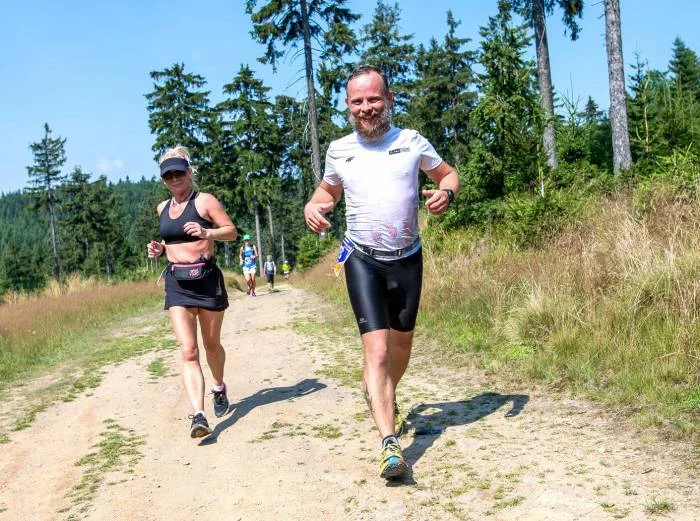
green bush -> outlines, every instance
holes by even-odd
[[[302,271],[312,266],[333,246],[335,242],[334,238],[327,234],[323,237],[317,234],[311,233],[307,233],[301,237],[298,244],[297,265],[299,270]]]
[[[658,201],[667,200],[687,203],[700,199],[700,158],[691,146],[684,150],[674,150],[670,156],[663,157],[658,160],[658,165],[648,176],[641,180],[635,195],[635,209],[638,214],[643,214],[655,207]]]

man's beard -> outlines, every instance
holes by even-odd
[[[368,128],[361,125],[357,118],[350,112],[348,112],[348,120],[355,131],[366,140],[371,141],[377,141],[388,131],[391,125],[391,115],[388,104],[385,104],[382,110],[379,114],[376,123],[372,126]]]

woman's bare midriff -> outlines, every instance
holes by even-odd
[[[202,257],[207,259],[213,256],[213,245],[214,241],[209,239],[203,239],[185,243],[166,245],[166,252],[168,261],[176,263],[190,263],[195,262]]]

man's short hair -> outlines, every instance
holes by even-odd
[[[346,84],[346,91],[348,85],[350,81],[360,76],[374,72],[378,74],[381,78],[383,83],[384,92],[385,96],[389,91],[389,86],[387,78],[384,70],[379,67],[372,65],[365,64],[357,67],[351,72],[347,79]]]

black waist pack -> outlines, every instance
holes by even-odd
[[[199,280],[205,278],[208,274],[210,270],[210,261],[200,261],[202,262],[190,263],[172,263],[169,269],[176,280],[187,281]]]

